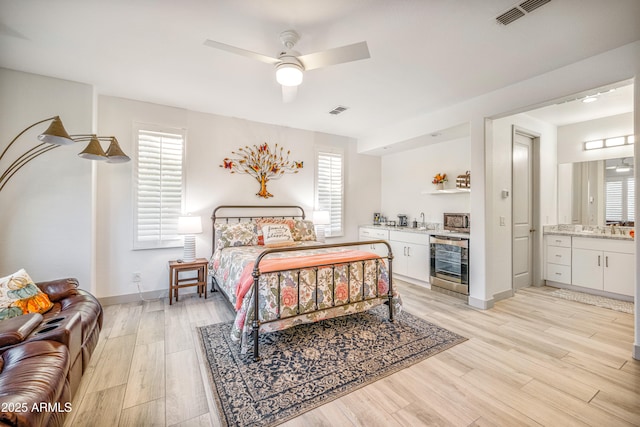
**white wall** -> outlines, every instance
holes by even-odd
[[[457,176],[463,174],[470,169],[470,152],[469,137],[455,140],[447,141],[393,154],[382,156],[382,208],[381,213],[392,220],[397,220],[397,214],[407,214],[410,222],[416,219],[420,221],[420,213],[424,212],[426,221],[443,223],[443,212],[470,212],[470,197],[469,193],[447,194],[423,194],[423,192],[432,192],[436,189],[432,182],[433,177],[438,173],[446,173],[449,180],[444,188],[455,188],[455,180]],[[366,222],[369,223],[373,220],[371,214]]]
[[[82,288],[91,290],[92,264],[91,228],[92,224],[92,162],[75,156],[84,148],[84,144],[78,143],[47,152],[20,170],[0,193],[0,277],[11,274],[20,268],[24,268],[36,282],[68,277],[78,277]],[[87,133],[92,130],[93,104],[93,89],[89,85],[0,68],[0,119],[1,151],[7,146],[13,137],[28,126],[43,119],[59,115],[69,134]],[[0,167],[2,171],[23,152],[39,143],[35,137],[47,129],[50,121],[36,126],[19,138],[2,160]]]
[[[633,146],[626,146],[612,147],[604,149],[588,150],[583,149],[585,141],[589,141],[612,137],[629,135],[633,134],[633,112],[622,114],[558,127],[558,164],[609,159],[624,157],[633,157]]]
[[[288,204],[301,205],[310,216],[314,206],[314,184],[315,150],[317,146],[341,147],[345,154],[345,203],[346,233],[343,238],[327,240],[332,241],[357,240],[357,225],[380,208],[380,158],[356,153],[355,139],[225,117],[114,97],[99,96],[99,130],[107,129],[117,136],[124,151],[134,156],[132,125],[137,122],[187,129],[186,188],[186,211],[202,216],[204,232],[196,237],[197,257],[208,257],[211,253],[211,230],[210,216],[215,206],[223,204],[236,204],[277,205]],[[182,248],[132,251],[133,233],[133,197],[132,162],[122,165],[98,165],[98,206],[97,267],[98,297],[104,297],[131,294],[137,291],[131,281],[132,272],[142,272],[142,291],[163,290],[168,289],[168,272],[167,261],[181,257]],[[290,158],[304,161],[304,168],[297,174],[284,175],[280,180],[268,182],[268,189],[275,196],[267,200],[256,197],[260,185],[250,176],[230,173],[219,166],[224,158],[231,155],[231,151],[246,145],[263,143],[277,144],[292,152]]]

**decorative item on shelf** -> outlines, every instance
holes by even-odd
[[[448,181],[446,173],[440,174],[442,173],[439,173],[434,176],[432,183],[436,185],[436,189],[441,191],[444,187],[444,183]]]
[[[90,141],[84,151],[78,155],[82,158],[93,160],[105,160],[109,163],[117,163],[126,162],[130,160],[128,156],[122,151],[115,137],[111,136],[107,137],[99,136],[92,134],[69,135],[64,127],[59,116],[55,116],[35,122],[23,130],[16,136],[11,141],[5,148],[0,155],[0,162],[19,137],[32,128],[44,122],[51,121],[51,123],[47,129],[37,137],[41,143],[32,147],[17,157],[4,171],[0,177],[0,192],[12,177],[24,166],[28,163],[41,155],[62,145],[69,145],[79,141]],[[111,142],[106,154],[102,149],[100,145],[100,140],[107,140]]]
[[[466,171],[465,174],[457,176],[456,181],[456,188],[465,189],[470,189],[470,171]]]
[[[313,222],[316,227],[316,237],[318,241],[324,243],[325,241],[325,227],[331,224],[330,217],[330,211],[313,211]]]
[[[178,221],[177,232],[184,235],[184,251],[182,261],[185,262],[192,262],[196,259],[195,252],[195,238],[194,234],[202,233],[202,222],[200,216],[193,216],[187,215],[185,216],[179,216]]]
[[[253,147],[245,146],[237,151],[231,153],[239,158],[225,158],[221,167],[228,169],[233,173],[237,172],[252,175],[260,184],[260,191],[255,195],[265,198],[273,197],[273,195],[267,191],[266,183],[279,178],[286,173],[298,173],[299,169],[303,169],[303,161],[290,161],[288,157],[291,151],[287,151],[285,156],[283,153],[284,148],[282,146],[278,151],[278,144],[276,144],[272,152],[267,142],[259,146],[255,145]]]

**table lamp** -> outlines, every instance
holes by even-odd
[[[191,262],[195,261],[195,238],[194,234],[202,233],[202,224],[200,216],[193,216],[188,215],[178,217],[178,223],[177,232],[184,235],[184,252],[182,262]]]
[[[313,211],[313,222],[316,227],[316,235],[318,241],[324,243],[325,241],[325,226],[331,224],[330,217],[330,211]]]

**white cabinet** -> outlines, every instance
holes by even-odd
[[[602,291],[629,296],[634,296],[635,274],[635,249],[633,241],[625,241],[610,239],[605,239],[574,237],[572,247],[572,284]]]
[[[359,241],[384,240],[389,240],[389,231],[380,229],[372,228],[365,228],[363,227],[359,229]],[[388,249],[386,245],[382,244],[366,244],[368,245],[363,245],[362,249],[372,252],[382,257],[386,257],[388,254]]]
[[[394,274],[398,274],[419,280],[425,282],[429,282],[429,266],[430,262],[429,253],[429,234],[395,231],[390,231],[389,236],[389,242],[391,245],[394,256],[393,265],[393,270]]]
[[[546,269],[545,279],[561,283],[571,284],[572,276],[571,278],[572,251],[571,236],[563,236],[545,235]]]

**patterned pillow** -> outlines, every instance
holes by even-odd
[[[262,226],[262,230],[264,238],[264,245],[271,248],[287,246],[290,246],[295,244],[291,234],[291,230],[287,224],[266,224]]]
[[[257,245],[258,241],[258,237],[256,231],[256,225],[252,222],[238,222],[240,223],[226,224],[216,224],[216,249],[221,249],[226,247],[247,246]]]
[[[313,222],[308,220],[295,220],[294,225],[292,229],[292,234],[294,241],[313,241],[317,240],[316,237],[315,228]]]
[[[53,304],[45,293],[40,290],[23,268],[12,275],[0,278],[0,320],[30,313],[45,313],[53,307]]]
[[[262,229],[264,225],[269,224],[285,224],[289,226],[290,230],[292,230],[294,226],[294,219],[272,218],[260,218],[255,221],[257,226],[258,234],[258,245],[264,245],[264,242]]]

